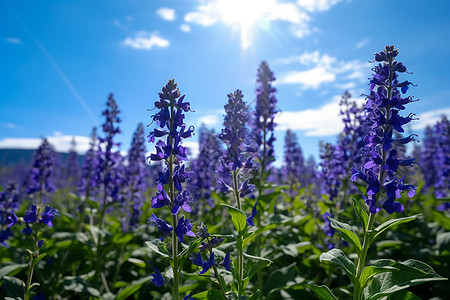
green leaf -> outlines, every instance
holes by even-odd
[[[88,295],[95,297],[100,298],[101,296],[100,292],[90,284],[90,283],[83,279],[79,277],[67,276],[69,277],[65,277],[63,284],[64,290],[83,294]]]
[[[166,247],[166,244],[160,240],[159,239],[155,239],[157,240],[147,241],[146,244],[150,249],[151,250],[156,253],[163,257],[168,258],[166,259],[171,259],[171,256]]]
[[[145,268],[146,266],[146,265],[145,261],[135,258],[131,257],[127,259],[127,261],[141,268]]]
[[[92,208],[97,208],[95,209],[100,210],[100,206],[99,202],[88,199],[86,201],[90,206]]]
[[[364,289],[364,300],[373,300],[382,298],[390,295],[398,291],[406,289],[412,286],[432,281],[443,280],[448,280],[440,276],[428,265],[422,262],[411,259],[404,262],[396,262],[388,260],[380,260],[375,264],[381,265],[379,264],[389,265],[399,270],[396,270],[379,274],[373,276],[371,284]]]
[[[252,256],[245,253],[244,252],[244,256],[248,259],[251,259],[247,261],[245,266],[244,273],[247,279],[249,280],[260,270],[270,265],[272,262],[271,260],[261,257]]]
[[[126,234],[120,233],[116,233],[113,237],[112,242],[116,244],[126,244],[132,240],[133,239],[133,235],[130,233],[124,233]]]
[[[24,269],[27,268],[28,264],[8,264],[10,265],[6,265],[1,268],[0,269],[0,281],[4,276],[8,275],[13,276],[15,275]]]
[[[395,219],[392,219],[382,224],[376,228],[375,229],[375,235],[373,239],[374,239],[378,236],[383,232],[389,228],[396,225],[409,222],[415,220],[419,215],[415,215],[413,216]]]
[[[334,264],[341,266],[346,273],[349,277],[352,283],[356,275],[356,268],[354,264],[345,254],[342,250],[336,248],[324,253],[320,256],[320,260],[321,262],[326,261],[328,261]]]
[[[363,288],[369,283],[371,278],[376,275],[379,274],[392,271],[397,269],[388,265],[384,266],[380,266],[370,265],[365,268],[362,273],[360,279],[360,286]]]
[[[223,204],[221,205],[227,207],[229,214],[231,215],[233,224],[239,235],[243,234],[247,225],[247,218],[244,212],[236,208],[229,205]]]
[[[450,232],[445,232],[443,233],[439,233],[436,238],[436,245],[438,248],[440,253],[444,252],[445,250],[450,251]],[[0,277],[1,279],[1,275]]]
[[[222,299],[224,298],[221,292],[222,291],[220,291],[216,289],[212,289],[207,291],[206,291],[193,295],[191,295],[191,297],[197,300],[213,300]]]
[[[44,253],[33,259],[32,264],[32,268],[34,268],[39,261],[47,255],[47,254]]]
[[[347,223],[340,222],[330,217],[329,216],[330,223],[333,228],[341,232],[342,237],[343,236],[344,240],[353,245],[357,252],[359,253],[362,251],[362,247],[357,235],[356,234],[353,230],[350,225],[346,224]]]
[[[255,300],[259,299],[260,294],[260,290],[259,289],[257,290],[251,295],[250,296],[247,300]]]
[[[21,280],[17,278],[8,276],[4,276],[5,283],[4,284],[4,288],[8,297],[11,297],[16,300],[17,299],[24,299],[26,286],[25,287],[25,283]]]
[[[138,291],[142,286],[144,284],[152,279],[152,276],[147,276],[132,282],[127,287],[120,291],[117,295],[116,300],[121,300],[126,299]]]
[[[321,300],[338,300],[336,296],[334,296],[334,295],[328,287],[324,285],[320,286],[319,286],[315,284],[310,284],[309,286],[312,290],[319,298]]]
[[[273,271],[265,282],[264,289],[264,295],[267,295],[271,290],[285,287],[289,281],[292,281],[296,274],[296,262],[293,263],[280,269],[277,269]]]
[[[387,300],[421,300],[421,298],[420,298],[414,294],[408,291],[403,290],[398,292],[397,292],[390,296],[389,296]]]
[[[358,216],[360,220],[363,225],[363,229],[365,233],[367,226],[369,217],[365,207],[364,201],[360,195],[356,196],[358,197],[351,197],[353,204],[354,209]]]

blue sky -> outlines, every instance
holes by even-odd
[[[368,91],[372,54],[392,43],[400,49],[399,58],[413,74],[402,77],[418,85],[407,93],[421,100],[408,107],[421,118],[410,126],[411,131],[421,133],[425,125],[434,123],[442,113],[450,115],[450,14],[450,1],[416,1],[282,0],[178,0],[143,1],[139,0],[105,1],[80,0],[74,1],[19,1],[5,0],[0,2],[0,112],[0,148],[32,148],[38,146],[41,137],[48,137],[58,150],[67,152],[72,136],[76,137],[80,153],[86,149],[89,135],[93,126],[100,126],[103,121],[101,114],[109,93],[113,93],[122,112],[122,134],[117,138],[125,151],[129,146],[132,134],[140,121],[146,125],[150,122],[150,111],[159,91],[169,78],[175,78],[195,113],[188,113],[186,123],[198,126],[203,122],[219,132],[222,122],[224,105],[230,92],[241,89],[248,104],[254,105],[256,72],[260,62],[265,59],[276,76],[278,106],[282,112],[278,117],[276,156],[282,159],[284,130],[289,127],[295,130],[305,154],[317,156],[319,140],[334,142],[341,127],[337,104],[346,89],[357,98]],[[195,148],[196,136],[187,144]]]

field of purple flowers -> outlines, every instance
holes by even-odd
[[[305,159],[295,132],[286,130],[281,167],[274,166],[274,118],[278,111],[274,75],[265,61],[257,69],[255,107],[249,107],[240,89],[227,94],[222,130],[218,134],[204,126],[197,128],[185,123],[185,114],[195,114],[195,108],[173,79],[168,80],[149,110],[149,119],[138,124],[127,156],[121,155],[115,138],[120,132],[121,111],[113,95],[108,96],[102,127],[91,132],[91,149],[81,158],[73,149],[63,161],[45,138],[35,152],[32,164],[26,170],[20,165],[1,166],[0,213],[0,298],[5,299],[350,299],[358,300],[394,299],[448,299],[450,290],[447,280],[450,273],[450,121],[444,116],[421,137],[404,133],[409,122],[419,122],[413,114],[405,115],[405,107],[414,112],[413,84],[405,78],[413,77],[397,58],[399,51],[392,46],[374,54],[373,67],[364,107],[355,102],[347,91],[342,97],[340,111],[344,127],[335,144],[323,143],[320,147],[320,161]],[[194,136],[199,140],[199,155],[193,159],[183,142]],[[147,142],[155,149],[147,158]],[[146,124],[151,130],[146,138],[143,130]]]

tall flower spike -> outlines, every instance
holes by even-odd
[[[412,97],[403,97],[411,83],[407,81],[400,82],[397,74],[406,72],[406,67],[401,63],[395,60],[399,51],[392,46],[386,46],[385,50],[379,53],[375,53],[375,61],[380,63],[372,69],[374,72],[373,77],[370,81],[370,93],[366,99],[366,106],[367,124],[370,128],[364,139],[365,145],[363,152],[369,160],[360,171],[352,168],[352,181],[358,177],[368,184],[365,200],[372,214],[384,209],[389,213],[402,212],[405,207],[394,199],[400,198],[402,192],[408,190],[408,194],[411,198],[415,193],[415,187],[411,185],[403,185],[403,176],[399,179],[399,173],[404,173],[399,167],[414,164],[414,159],[402,159],[392,145],[398,143],[405,144],[411,140],[392,137],[394,131],[400,133],[404,132],[403,126],[410,122],[413,118],[413,114],[404,117],[399,114],[405,109],[405,105],[412,102]]]
[[[56,190],[51,177],[53,169],[54,151],[46,138],[39,147],[34,154],[34,159],[33,166],[31,172],[28,186],[27,190],[28,194],[39,193],[40,200],[38,201],[40,202],[43,195],[47,193],[52,193]]]
[[[142,206],[145,195],[144,194],[146,186],[145,179],[146,171],[145,152],[146,154],[144,130],[141,122],[137,128],[133,135],[132,143],[128,155],[128,166],[126,167],[127,189],[127,201],[125,209],[129,227],[132,228],[139,224],[141,213],[142,215]]]
[[[96,187],[98,187],[99,183],[99,176],[97,172],[99,163],[98,154],[96,150],[97,142],[97,131],[96,127],[94,127],[91,134],[90,141],[90,147],[85,156],[83,162],[80,181],[78,187],[79,193],[86,197],[86,198],[90,198],[95,192]]]
[[[252,168],[251,158],[249,156],[245,151],[247,148],[246,142],[249,133],[246,125],[249,119],[248,108],[243,100],[243,96],[241,90],[237,90],[233,93],[228,94],[228,103],[224,106],[226,115],[224,116],[223,128],[218,138],[226,144],[226,150],[224,154],[219,160],[219,165],[217,169],[219,177],[218,181],[219,189],[226,192],[231,184],[231,172],[243,168]]]
[[[105,117],[105,121],[102,126],[105,137],[99,137],[98,153],[99,155],[98,173],[100,177],[99,180],[103,189],[104,199],[107,202],[117,202],[119,199],[119,191],[122,180],[118,171],[118,168],[122,159],[118,148],[121,144],[114,141],[114,137],[121,132],[121,131],[117,124],[121,122],[119,115],[120,111],[112,93],[110,94],[107,103],[107,108],[101,113]],[[102,203],[102,205],[106,205],[106,203]]]
[[[251,148],[256,151],[262,168],[262,172],[266,171],[266,168],[275,160],[274,153],[274,145],[275,139],[273,131],[276,125],[274,121],[277,110],[276,108],[277,100],[275,96],[276,90],[271,84],[275,81],[275,77],[268,65],[264,60],[260,65],[257,72],[256,103],[256,107],[250,122],[250,126],[252,130],[252,141]]]
[[[17,217],[13,211],[18,208],[19,204],[19,193],[14,182],[9,182],[6,187],[6,189],[0,192],[0,245],[5,245],[6,240],[13,235],[9,227],[17,221]]]

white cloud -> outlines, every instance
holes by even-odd
[[[417,121],[412,121],[411,123],[411,127],[415,130],[419,130],[424,129],[428,126],[432,126],[438,122],[441,119],[442,115],[446,115],[448,118],[450,115],[450,107],[447,108],[439,109],[426,112],[422,113],[418,115],[419,120]]]
[[[368,38],[364,38],[355,45],[356,48],[359,49],[367,45],[370,41]]]
[[[69,152],[71,145],[72,139],[75,138],[76,144],[76,151],[81,154],[84,154],[89,148],[90,137],[81,136],[63,135],[59,135],[55,134],[55,135],[47,138],[48,142],[53,146],[56,151],[61,152]],[[42,142],[42,138],[5,138],[0,140],[0,148],[5,149],[36,149],[40,146]]]
[[[276,63],[281,64],[299,64],[304,70],[296,70],[287,72],[279,77],[278,82],[280,84],[299,84],[302,89],[317,89],[324,84],[336,82],[335,86],[343,85],[344,83],[352,89],[355,85],[354,81],[364,82],[368,76],[364,76],[370,69],[370,65],[356,60],[350,61],[340,61],[336,58],[326,54],[322,54],[318,51],[313,52],[306,52],[300,55],[276,60]]]
[[[297,0],[297,4],[304,9],[310,12],[320,12],[328,10],[333,6],[338,3],[342,1],[343,0]]]
[[[208,115],[198,118],[198,124],[213,125],[214,125],[218,124],[219,120],[219,116],[217,115]]]
[[[129,37],[124,40],[123,44],[139,50],[149,50],[153,48],[154,47],[159,47],[164,48],[169,46],[170,44],[169,40],[167,40],[158,36],[157,34],[144,31],[140,31],[133,37]]]
[[[322,67],[317,67],[304,71],[293,71],[283,76],[278,82],[288,84],[300,84],[305,90],[310,88],[314,89],[318,89],[323,83],[328,82],[334,82],[336,79],[336,75],[328,71]]]
[[[167,21],[174,21],[175,19],[175,10],[170,8],[159,8],[156,13],[163,19]]]
[[[21,39],[17,38],[12,38],[8,37],[10,38],[5,38],[5,41],[8,43],[14,44],[18,44],[22,43]]]
[[[189,150],[189,159],[194,159],[198,156],[199,152],[199,146],[198,142],[188,141],[183,141],[183,146],[187,147]]]
[[[339,104],[341,96],[334,96],[330,102],[316,109],[308,109],[300,111],[289,111],[281,112],[277,115],[275,120],[278,125],[275,129],[280,130],[286,130],[286,129],[306,131],[305,136],[332,136],[338,134],[342,131],[343,127],[342,117],[339,114],[340,109]],[[356,98],[352,99],[360,102],[364,101],[363,99]]]
[[[199,25],[206,26],[210,26],[214,24],[218,21],[220,16],[220,12],[218,12],[216,7],[214,3],[210,3],[208,4],[199,6],[197,11],[187,13],[184,18],[185,22],[198,24]]]
[[[240,26],[241,34],[241,44],[244,49],[250,43],[251,31],[252,26],[256,24],[265,24],[264,28],[270,28],[270,22],[280,21],[290,24],[290,30],[291,34],[301,39],[315,31],[309,27],[312,19],[310,15],[314,13],[326,11],[342,0],[300,0],[296,2],[281,2],[281,0],[218,0],[213,2],[209,2],[205,4],[199,5],[195,11],[189,12],[183,17],[185,22],[199,25],[207,27],[215,24],[221,22]]]
[[[180,28],[183,32],[189,32],[191,31],[191,27],[187,24],[182,24],[181,23]]]

